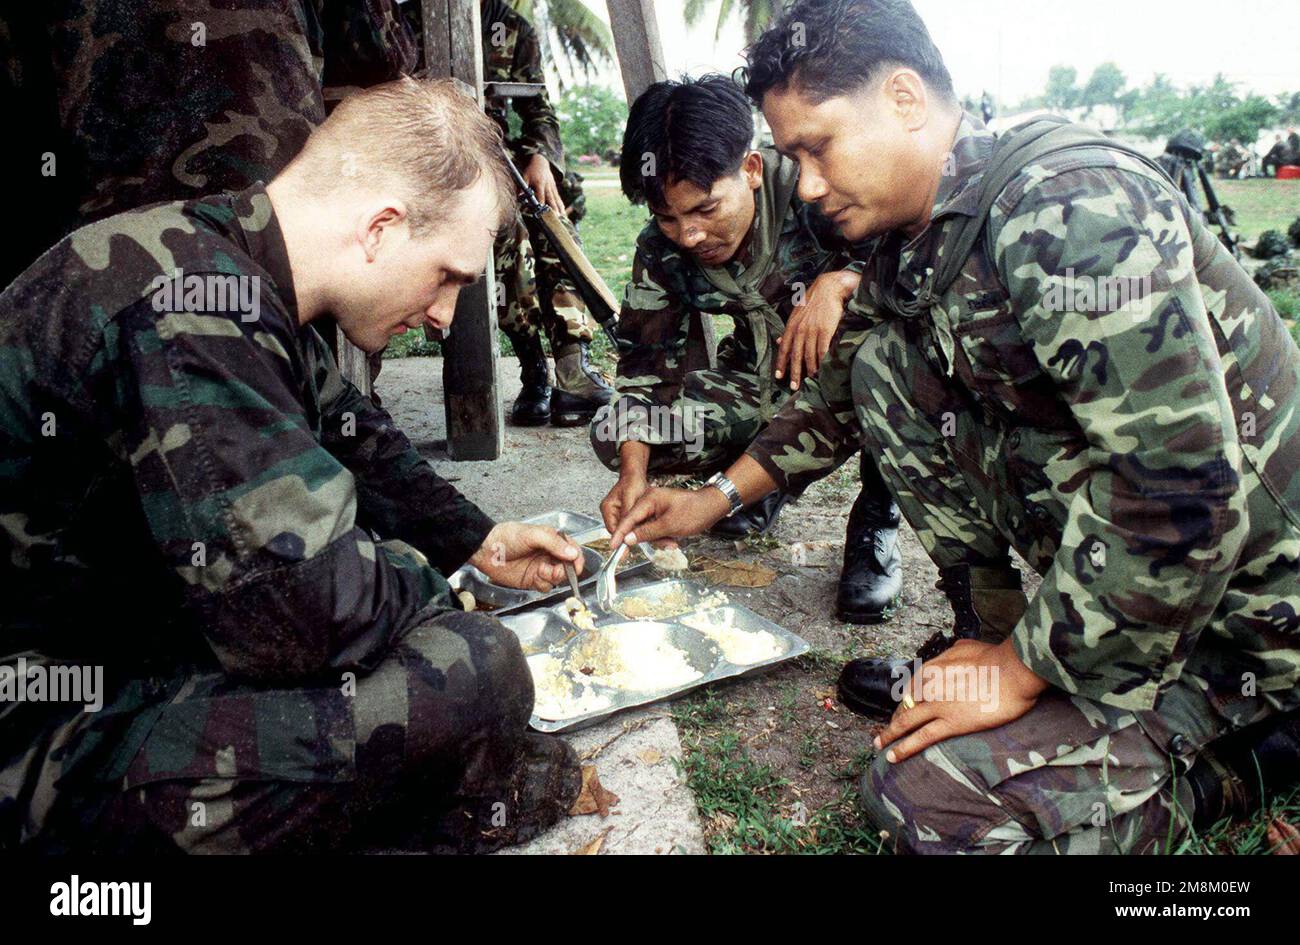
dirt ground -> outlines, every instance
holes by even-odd
[[[735,815],[713,809],[704,794],[725,792],[726,769],[741,754],[746,773],[760,772],[767,809],[798,824],[826,810],[853,828],[855,814],[846,794],[865,764],[874,727],[839,705],[835,697],[835,680],[843,661],[858,656],[911,652],[935,630],[950,625],[951,611],[934,584],[938,574],[906,525],[901,538],[905,576],[902,596],[890,619],[875,626],[853,626],[836,620],[833,609],[847,515],[858,492],[857,463],[852,461],[785,508],[769,535],[739,543],[701,537],[682,543],[688,557],[703,553],[765,564],[777,572],[776,581],[761,589],[727,588],[730,597],[805,638],[813,649],[805,656],[762,674],[714,685],[670,706],[688,755],[695,749],[699,757],[692,775],[707,840],[711,842],[735,828]],[[445,457],[440,358],[408,358],[386,361],[378,386],[386,407],[419,448],[463,492],[497,519],[519,518],[559,507],[599,515],[598,504],[616,478],[593,457],[585,429],[507,428],[504,456],[494,462],[452,463]],[[518,389],[516,361],[502,358],[501,371],[507,406]],[[804,546],[803,563],[796,564],[795,543]],[[715,741],[724,732],[728,737],[720,752]]]

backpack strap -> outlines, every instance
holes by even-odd
[[[1168,174],[1157,164],[1135,149],[1107,137],[1101,133],[1056,116],[1032,120],[1010,129],[998,138],[979,184],[979,199],[976,212],[951,228],[945,240],[940,260],[929,290],[930,299],[940,298],[956,280],[985,228],[992,207],[1009,183],[1027,167],[1050,155],[1071,149],[1097,147],[1120,152],[1136,158],[1168,180]]]

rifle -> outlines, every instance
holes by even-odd
[[[601,276],[588,259],[579,244],[563,223],[554,209],[541,202],[524,180],[507,152],[503,149],[507,165],[518,189],[523,212],[535,218],[568,274],[572,278],[580,296],[615,348],[620,351],[621,343],[617,331],[619,303]]]
[[[1237,239],[1230,230],[1231,214],[1230,209],[1219,203],[1208,176],[1202,164],[1198,161],[1196,166],[1202,186],[1206,195],[1209,214],[1211,218],[1221,229],[1221,240],[1235,258],[1240,258],[1240,251]]]

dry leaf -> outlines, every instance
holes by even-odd
[[[605,840],[607,836],[613,828],[611,827],[605,829],[592,840],[586,844],[571,852],[571,855],[598,855],[602,848]]]
[[[1272,820],[1267,829],[1267,838],[1270,848],[1275,855],[1300,855],[1300,830],[1280,816]]]
[[[597,813],[603,818],[608,817],[611,807],[619,802],[619,796],[603,788],[594,765],[583,765],[582,770],[582,787],[579,795],[570,811],[571,816],[587,815]]]
[[[760,588],[772,584],[778,573],[764,565],[740,560],[724,560],[705,555],[699,555],[692,564],[692,570],[707,579],[710,583],[736,587]]]
[[[662,754],[658,749],[652,748],[647,748],[637,754],[641,761],[647,765],[654,765],[659,763],[662,759]]]

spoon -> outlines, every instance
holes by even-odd
[[[598,606],[606,612],[613,612],[613,602],[617,594],[616,581],[616,569],[619,562],[628,549],[627,544],[621,544],[602,564],[596,575],[596,598]]]

